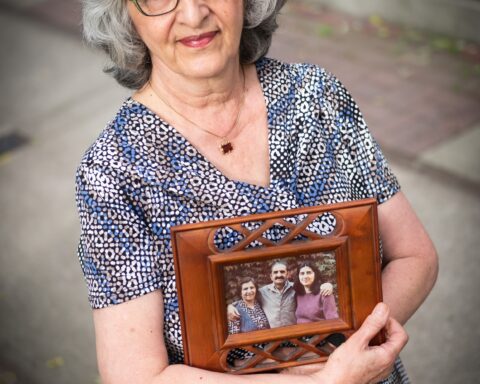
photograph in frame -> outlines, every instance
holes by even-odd
[[[338,298],[335,253],[331,252],[319,252],[272,260],[231,265],[224,267],[225,295],[225,300],[231,312],[235,310],[241,316],[236,320],[228,321],[228,333],[233,334],[313,322],[338,318]],[[280,292],[285,292],[285,303],[275,302],[274,297]]]

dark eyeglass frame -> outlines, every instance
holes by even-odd
[[[138,11],[144,15],[144,16],[151,17],[161,16],[172,12],[176,9],[178,5],[180,0],[176,0],[176,2],[173,8],[165,12],[157,14],[149,14],[144,11],[141,7],[138,2],[138,0],[129,0],[133,2]]]

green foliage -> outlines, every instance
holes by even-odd
[[[460,51],[459,46],[460,45],[456,40],[452,39],[453,38],[438,36],[440,37],[436,37],[432,38],[431,43],[432,47],[437,50],[442,51],[448,51],[446,52],[456,53]]]
[[[320,24],[317,28],[317,33],[319,37],[326,38],[332,36],[334,32],[333,27],[329,25],[325,24]]]

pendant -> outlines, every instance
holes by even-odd
[[[228,154],[234,150],[232,143],[230,141],[226,141],[220,145],[220,148],[222,152],[224,155]]]

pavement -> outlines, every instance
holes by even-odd
[[[73,0],[0,0],[0,44],[2,55],[0,63],[0,213],[0,384],[71,384],[100,383],[96,366],[93,328],[86,290],[76,256],[79,228],[74,199],[74,172],[82,154],[129,93],[101,72],[105,59],[100,53],[85,46],[79,35],[79,4]],[[477,45],[390,24],[374,15],[367,19],[358,19],[296,0],[285,9],[269,55],[283,60],[312,62],[323,66],[341,78],[359,104],[372,131],[384,150],[407,195],[430,234],[439,252],[441,271],[434,290],[406,327],[410,335],[410,342],[401,354],[413,383],[453,384],[477,381],[480,374],[480,312],[478,303],[480,202],[480,56]]]

